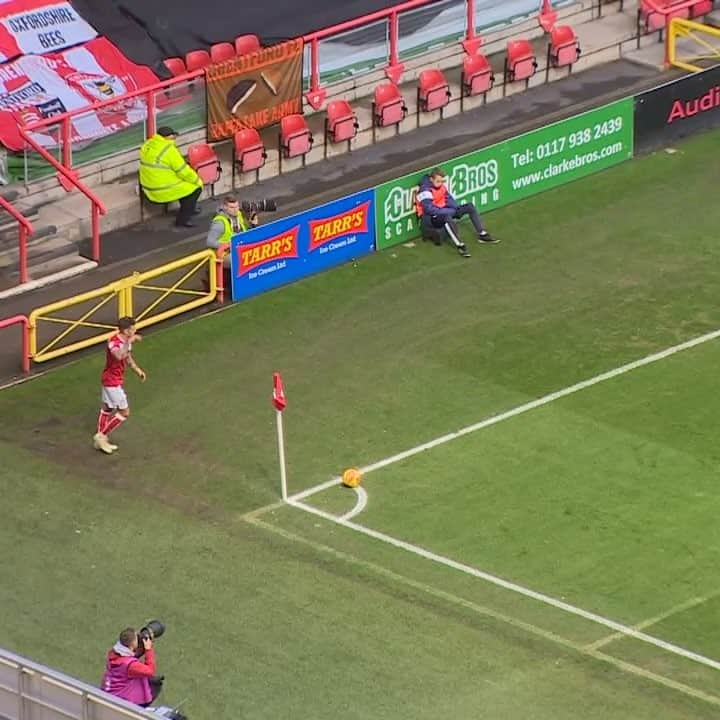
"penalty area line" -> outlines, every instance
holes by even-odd
[[[627,637],[630,637],[668,652],[709,667],[715,670],[720,670],[720,662],[643,632],[642,631],[557,599],[545,594],[520,585],[444,556],[349,520],[344,519],[299,501],[288,499],[289,505],[415,555],[485,581],[515,593],[535,600],[570,614],[608,628]]]

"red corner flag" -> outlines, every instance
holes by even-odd
[[[284,392],[282,379],[279,372],[275,372],[273,375],[273,403],[276,409],[281,412],[285,409],[287,404]]]

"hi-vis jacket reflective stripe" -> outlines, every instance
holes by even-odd
[[[144,193],[151,202],[164,203],[175,201],[190,194],[202,186],[202,182],[197,174],[186,162],[172,140],[156,134],[144,143],[140,151],[139,181]]]
[[[231,219],[224,213],[218,213],[213,218],[212,222],[222,222],[224,229],[223,233],[218,240],[219,244],[229,243],[234,233],[233,232]],[[248,225],[241,210],[237,215],[237,224],[240,229],[240,232],[244,232],[248,230]]]

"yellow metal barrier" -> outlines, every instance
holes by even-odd
[[[668,62],[672,65],[693,72],[697,72],[707,68],[697,64],[698,61],[709,61],[711,65],[720,62],[720,29],[694,21],[680,18],[673,18],[670,23],[667,37],[668,53]],[[680,47],[678,41],[683,41]]]
[[[138,328],[147,327],[214,301],[217,293],[216,256],[214,250],[205,250],[142,273],[136,273],[98,289],[49,304],[33,311],[29,314],[30,336],[30,355],[35,362],[47,361],[105,341],[115,331],[117,318],[134,314],[133,309],[139,306],[138,297],[141,290],[150,297],[149,301],[135,316]],[[64,328],[52,337],[41,341],[38,334],[52,325],[59,325]],[[159,277],[186,269],[178,279],[148,283]],[[184,287],[189,279],[203,277],[203,287],[199,289]],[[184,301],[162,310],[162,304],[174,297]],[[79,316],[67,317],[74,310]]]

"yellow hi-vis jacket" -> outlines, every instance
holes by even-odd
[[[175,145],[174,141],[156,134],[146,141],[141,147],[140,152],[139,183],[144,193],[150,202],[161,203],[172,202],[189,195],[197,189],[202,187],[202,182],[196,172],[187,163]]]
[[[219,237],[217,241],[219,245],[225,244],[230,242],[233,235],[233,231],[231,219],[226,213],[219,213],[214,216],[212,221],[213,223],[218,222],[223,225],[223,234]],[[248,225],[241,210],[237,215],[236,221],[240,232],[244,232],[248,230]]]

